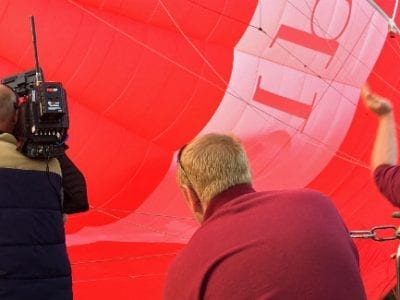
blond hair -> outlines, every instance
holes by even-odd
[[[211,133],[199,137],[195,139],[182,149],[180,154],[177,173],[177,178],[178,184],[191,186],[201,200],[205,202],[209,202],[213,198],[220,193],[235,185],[246,183],[251,183],[251,175],[246,154],[238,138],[232,135],[215,133]]]

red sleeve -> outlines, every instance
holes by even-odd
[[[400,207],[400,166],[397,165],[393,166],[384,164],[377,167],[374,171],[374,179],[377,186],[380,192],[396,207]]]

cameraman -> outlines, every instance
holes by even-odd
[[[48,160],[30,159],[17,150],[18,141],[13,132],[18,119],[17,95],[6,85],[0,85],[0,238],[0,299],[55,299],[60,300],[73,298],[72,291],[71,269],[65,243],[65,236],[63,220],[63,213],[73,213],[88,210],[85,181],[83,176],[66,155],[58,160],[53,158]]]

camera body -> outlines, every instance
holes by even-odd
[[[68,136],[69,121],[66,92],[60,82],[42,82],[37,80],[37,70],[31,70],[26,72],[13,75],[1,80],[1,82],[9,87],[16,93],[18,100],[18,121],[15,127],[14,133],[20,142],[19,151],[30,158],[45,159],[62,156],[66,150],[65,142]]]

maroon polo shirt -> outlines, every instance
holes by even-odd
[[[374,178],[377,186],[382,194],[396,207],[400,207],[400,167],[397,165],[393,166],[384,164],[377,167],[374,172]]]
[[[298,299],[351,300],[366,299],[363,285],[360,277],[357,251],[340,216],[330,199],[318,192],[305,189],[256,192],[248,185],[238,185],[222,193],[213,199],[206,212],[204,222],[172,264],[167,275],[163,299]]]

